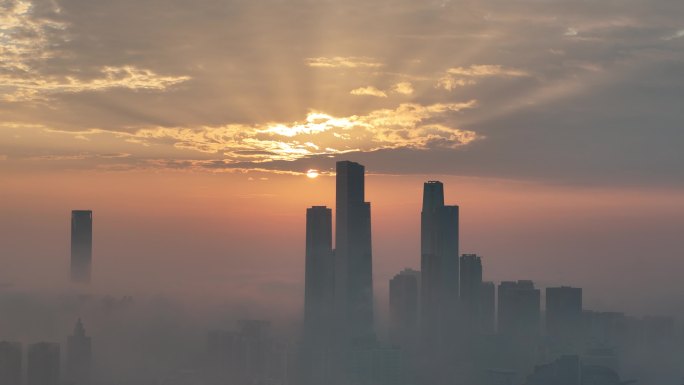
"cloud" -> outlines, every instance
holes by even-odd
[[[307,126],[308,111],[361,124],[380,105],[394,112],[404,100],[423,106],[475,98],[481,108],[463,113],[435,113],[412,129],[420,139],[428,135],[444,137],[448,132],[418,132],[431,124],[470,130],[488,138],[468,151],[437,150],[450,172],[497,173],[510,177],[529,176],[605,179],[601,166],[608,163],[633,172],[632,180],[660,175],[665,181],[677,179],[681,157],[681,66],[683,51],[672,48],[681,41],[683,1],[658,0],[625,4],[594,2],[563,4],[549,1],[515,2],[420,2],[401,0],[395,8],[356,0],[339,2],[271,1],[267,8],[257,2],[199,0],[195,2],[136,1],[130,0],[92,2],[40,0],[0,0],[0,120],[38,124],[75,133],[71,138],[48,133],[31,136],[27,128],[0,131],[0,153],[10,157],[1,165],[14,167],[21,153],[37,156],[53,151],[132,153],[121,162],[142,158],[185,159],[263,160],[337,151],[409,145],[376,137],[380,129],[344,130],[336,126],[323,132],[287,136],[255,132],[280,123],[279,132],[292,134],[292,126]],[[392,159],[398,171],[416,163],[414,150],[390,150],[358,155]],[[353,96],[349,90],[369,85],[386,94],[387,98]],[[518,153],[532,141],[537,144],[534,163]],[[361,144],[333,136],[340,135],[371,136]],[[410,82],[414,93],[399,93],[398,82]],[[640,128],[645,120],[656,122],[648,133]],[[233,127],[229,138],[212,136]],[[579,34],[571,39],[563,35],[573,28]],[[436,162],[423,162],[423,170],[431,170]],[[588,149],[578,158],[575,148]],[[135,130],[148,130],[146,138]],[[434,152],[422,152],[425,160]]]
[[[499,65],[472,65],[467,67],[454,67],[447,70],[445,75],[438,80],[436,87],[451,90],[460,87],[477,84],[477,79],[489,77],[525,77],[530,75],[526,72],[518,69],[509,68]]]
[[[354,57],[352,56],[348,57],[337,56],[333,57],[317,57],[307,58],[306,61],[307,65],[311,67],[328,68],[378,68],[383,66],[383,64],[369,57]]]
[[[470,79],[456,78],[450,75],[446,75],[439,79],[436,85],[437,88],[442,88],[446,90],[450,91],[456,88],[471,85],[478,83],[474,80]]]
[[[89,68],[51,68],[49,60],[62,59],[70,55],[60,49],[69,42],[68,23],[59,20],[61,9],[54,3],[46,9],[40,9],[39,15],[37,4],[24,0],[9,0],[0,2],[0,91],[0,101],[16,102],[47,98],[49,95],[61,93],[74,93],[86,91],[100,91],[115,88],[124,88],[134,90],[162,90],[179,83],[189,80],[189,76],[177,76],[159,75],[155,71],[134,65],[104,66],[95,69]],[[95,76],[83,75],[94,72]]]
[[[350,92],[350,94],[360,96],[373,96],[377,97],[386,98],[387,97],[387,93],[383,91],[371,86],[366,86],[368,87],[362,87],[354,89]]]
[[[411,95],[414,91],[412,84],[409,82],[399,82],[386,91],[381,90],[375,87],[371,86],[357,88],[350,91],[350,94],[360,96],[373,96],[377,97],[384,98],[388,97],[388,93],[390,92],[403,95]]]
[[[26,75],[32,70],[35,63],[55,56],[52,40],[65,30],[66,24],[46,18],[37,18],[33,16],[33,3],[23,0],[7,0],[0,2],[0,74]]]
[[[59,93],[72,93],[88,91],[99,91],[116,88],[135,90],[153,90],[160,91],[191,79],[187,76],[170,76],[160,75],[151,70],[138,68],[132,66],[112,67],[108,66],[101,69],[100,76],[89,80],[85,80],[72,77],[43,76],[39,77],[17,77],[10,75],[0,75],[0,87],[10,90],[1,98],[7,101],[22,101],[36,99],[49,95]]]
[[[568,27],[564,33],[564,36],[569,37],[574,37],[579,35],[579,33],[576,28]]]
[[[245,162],[256,165],[276,161],[290,161],[315,156],[342,154],[349,152],[370,152],[380,150],[401,149],[426,150],[435,148],[454,149],[468,144],[484,137],[473,131],[460,129],[447,123],[451,114],[474,108],[477,102],[472,100],[464,103],[441,103],[426,105],[405,102],[393,109],[378,109],[363,115],[337,117],[318,111],[310,111],[303,121],[284,123],[276,122],[250,125],[236,124],[190,128],[178,127],[150,127],[131,132],[112,132],[98,129],[79,132],[51,131],[66,134],[92,137],[95,141],[98,135],[105,135],[146,146],[171,146],[176,150],[186,150],[207,154],[218,154],[222,156],[221,165]],[[130,154],[100,154],[100,158],[129,158]],[[176,164],[173,156],[163,163]]]
[[[500,76],[512,77],[529,76],[526,72],[515,69],[504,68],[502,65],[472,65],[468,67],[455,67],[447,70],[447,74],[468,77],[477,77]]]
[[[672,34],[664,37],[661,39],[668,41],[678,39],[684,37],[684,29],[681,29]]]
[[[414,91],[412,84],[409,82],[401,82],[396,84],[395,84],[392,90],[397,93],[405,95],[411,95]]]

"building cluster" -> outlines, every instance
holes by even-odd
[[[205,377],[210,379],[209,383],[232,384],[281,384],[286,383],[289,375],[289,349],[287,345],[271,335],[269,322],[261,320],[239,320],[237,330],[217,330],[209,332],[207,340],[208,368]]]
[[[482,258],[475,254],[459,254],[459,206],[444,204],[444,185],[436,180],[424,183],[421,219],[421,242],[420,271],[405,268],[389,281],[389,341],[378,341],[373,329],[370,204],[364,201],[364,166],[344,160],[337,163],[336,189],[335,242],[333,247],[332,209],[322,206],[312,206],[306,212],[305,300],[303,331],[298,356],[296,384],[384,385],[445,384],[619,384],[619,353],[630,343],[652,344],[674,337],[674,321],[670,318],[647,318],[639,320],[617,313],[590,312],[583,308],[582,289],[573,287],[548,287],[544,293],[530,280],[505,281],[498,284],[484,281]]]
[[[90,381],[92,358],[90,337],[87,336],[80,318],[76,324],[73,335],[68,337],[65,363],[63,371],[62,362],[61,347],[59,343],[47,342],[40,342],[28,345],[25,358],[23,353],[22,344],[18,342],[0,341],[0,385],[90,385]]]

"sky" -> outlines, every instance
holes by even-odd
[[[462,205],[462,250],[484,256],[486,280],[535,279],[541,287],[562,284],[584,286],[587,304],[600,309],[671,314],[681,310],[684,209],[684,75],[684,3],[679,0],[570,1],[532,0],[481,1],[177,0],[0,0],[0,243],[4,262],[0,274],[1,287],[50,287],[66,283],[70,210],[94,209],[96,284],[106,291],[131,291],[224,297],[250,308],[261,302],[296,314],[301,307],[305,210],[309,205],[334,204],[334,162],[345,158],[367,165],[367,199],[372,202],[375,285],[379,304],[385,301],[387,279],[405,267],[418,267],[421,183],[434,178],[445,182],[448,203]],[[316,180],[304,176],[309,168],[321,171]]]

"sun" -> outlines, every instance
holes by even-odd
[[[317,178],[319,175],[319,171],[315,169],[310,169],[306,172],[306,176],[311,179]]]

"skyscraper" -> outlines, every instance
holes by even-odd
[[[58,385],[60,378],[60,345],[57,343],[42,342],[30,345],[29,344],[27,356],[27,385]]]
[[[559,342],[573,341],[578,337],[580,332],[582,319],[582,288],[564,287],[551,287],[546,289],[546,330],[548,335]]]
[[[0,344],[0,385],[18,385],[22,383],[22,349],[21,344],[13,342],[1,341]]]
[[[302,338],[302,346],[299,369],[300,383],[305,384],[316,384],[323,383],[329,380],[330,370],[332,339],[334,331],[334,267],[332,243],[332,210],[323,206],[314,206],[307,209],[306,220],[305,290],[304,323]]]
[[[534,282],[527,280],[520,280],[516,282],[501,282],[498,291],[498,330],[501,334],[512,337],[535,338],[539,336],[540,330],[540,291],[534,287]]]
[[[374,341],[373,316],[372,261],[370,203],[364,201],[365,188],[364,183],[365,166],[349,161],[339,161],[336,166],[336,220],[335,265],[335,305],[340,337],[353,344],[364,344]]]
[[[86,335],[84,326],[79,318],[74,329],[73,335],[68,337],[67,346],[66,369],[66,376],[69,381],[75,385],[89,385],[90,383],[92,357],[91,348],[91,338]]]
[[[320,333],[327,333],[331,331],[326,329],[332,321],[332,307],[334,284],[334,273],[332,241],[332,210],[324,206],[314,206],[307,209],[306,224],[306,248],[305,271],[305,301],[304,330],[307,335],[317,338],[321,337]]]
[[[92,253],[92,211],[88,210],[73,210],[71,217],[71,278],[72,282],[81,282],[85,283],[90,282],[91,275]]]
[[[459,298],[459,206],[445,206],[443,184],[437,181],[429,181],[424,184],[423,204],[421,216],[421,324],[423,342],[432,347],[444,340],[446,332],[454,327]]]
[[[520,280],[516,282],[501,282],[498,289],[498,331],[502,342],[500,346],[502,352],[511,369],[518,373],[517,382],[521,382],[523,378],[522,374],[531,372],[537,362],[540,330],[540,290],[536,289],[533,282],[528,280]]]
[[[482,267],[481,258],[475,254],[463,254],[460,258],[460,297],[467,329],[471,332],[478,331],[480,322],[480,296],[481,292],[483,271]]]
[[[419,327],[419,290],[420,272],[410,269],[405,269],[390,280],[389,287],[390,327],[390,341],[393,345],[398,346],[405,350],[414,349],[417,342]]]

